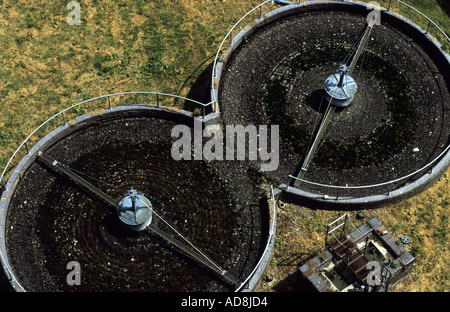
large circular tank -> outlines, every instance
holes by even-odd
[[[36,144],[15,168],[9,180],[1,202],[1,253],[3,265],[15,289],[19,291],[228,291],[253,289],[261,277],[257,264],[267,265],[268,260],[261,261],[268,249],[270,214],[266,194],[255,186],[244,162],[217,162],[174,160],[171,154],[171,145],[177,139],[171,136],[172,127],[182,124],[191,127],[196,118],[187,114],[152,106],[130,105],[125,107],[114,107],[95,114],[88,114],[57,128]],[[123,213],[129,205],[124,202],[131,197],[130,190],[138,190],[139,205],[135,204],[138,209],[151,209],[151,218],[136,221],[131,227],[143,225],[157,227],[179,241],[186,240],[238,281],[233,285],[156,235],[124,226],[129,220]],[[61,164],[118,202],[117,207],[110,207],[107,202],[54,168],[55,163]],[[66,280],[68,273],[67,264],[78,262],[81,270],[81,285],[70,285]],[[44,154],[56,161],[46,163],[40,156]]]
[[[265,173],[285,189],[287,195],[301,199],[302,203],[317,206],[348,208],[375,207],[401,200],[423,191],[438,179],[450,164],[449,142],[450,74],[450,58],[440,47],[439,43],[426,32],[409,20],[387,9],[380,10],[380,25],[374,25],[367,43],[351,77],[357,85],[351,101],[337,107],[307,171],[300,176],[300,168],[315,137],[318,126],[326,111],[328,97],[323,83],[348,58],[353,56],[358,42],[365,30],[371,8],[365,3],[353,1],[309,1],[282,7],[265,14],[233,36],[232,44],[220,54],[214,65],[212,98],[218,101],[225,124],[280,125],[280,165],[277,171]]]

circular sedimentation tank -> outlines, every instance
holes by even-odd
[[[110,108],[100,114],[86,115],[70,125],[61,126],[39,141],[16,168],[17,179],[8,181],[8,190],[3,194],[2,221],[2,259],[16,290],[25,291],[229,291],[249,289],[240,285],[252,274],[261,257],[267,242],[270,220],[267,201],[260,189],[256,188],[247,173],[247,165],[242,162],[175,161],[171,154],[172,143],[177,139],[171,136],[172,127],[180,124],[192,126],[194,117],[141,105]],[[180,233],[204,254],[237,279],[237,285],[231,285],[157,236],[147,235],[126,226],[132,221],[123,214],[129,205],[125,201],[130,198],[131,190],[138,195],[134,212],[144,208],[147,217],[131,225],[152,224],[182,242],[176,233]],[[107,203],[54,168],[55,162],[45,162],[39,155],[45,154],[71,170],[118,202],[117,207],[108,207]],[[67,263],[79,262],[81,270],[81,284],[76,286],[67,283]],[[163,220],[170,220],[170,228]],[[153,212],[148,219],[148,208]]]
[[[367,44],[351,76],[355,83],[354,97],[351,102],[336,108],[323,138],[307,169],[299,179],[299,172],[328,104],[324,81],[334,73],[345,60],[355,54],[356,44],[366,28],[370,8],[366,3],[333,1],[310,1],[283,7],[263,15],[248,27],[234,35],[231,46],[223,52],[217,60],[213,76],[212,98],[218,101],[224,122],[230,124],[280,125],[280,165],[278,170],[265,174],[285,188],[287,194],[313,205],[346,208],[374,207],[401,200],[426,189],[440,177],[450,164],[449,144],[450,72],[450,58],[428,34],[410,21],[386,9],[380,11],[380,25],[373,25]]]

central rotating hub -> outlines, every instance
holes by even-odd
[[[355,94],[357,90],[357,85],[354,79],[347,74],[349,68],[345,65],[341,65],[339,68],[337,73],[330,76],[326,79],[325,84],[326,98],[329,103],[331,100],[331,105],[341,107],[345,107],[349,105],[353,100]]]
[[[139,231],[143,230],[151,223],[152,217],[152,205],[149,199],[144,196],[137,191],[132,189],[127,192],[125,197],[121,200],[117,206],[117,212],[119,218],[126,227],[135,231]]]

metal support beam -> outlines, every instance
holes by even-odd
[[[231,275],[225,270],[221,268],[216,264],[212,263],[207,259],[203,256],[188,247],[184,244],[177,240],[160,229],[152,224],[147,226],[147,230],[150,234],[155,233],[169,243],[176,247],[184,254],[190,258],[204,265],[219,276],[222,279],[229,284],[233,286],[237,286],[239,281]]]
[[[348,214],[346,213],[327,225],[327,228],[325,242],[325,247],[328,243],[328,238],[329,234],[333,233],[334,231],[342,226],[344,226],[343,232],[345,236],[345,229],[348,218]],[[331,225],[335,224],[337,222],[343,218],[344,218],[344,220],[345,221],[336,226],[331,230],[330,229]]]
[[[326,130],[335,111],[336,107],[332,104],[333,98],[332,96],[329,101],[327,109],[323,117],[316,134],[313,142],[307,153],[297,177],[299,179],[303,178],[311,161],[315,154],[321,142]],[[355,69],[359,59],[365,48],[367,44],[373,25],[368,23],[361,39],[357,44],[356,52],[353,56],[346,74],[351,76]],[[301,181],[295,179],[294,186],[298,186]],[[342,73],[339,84],[342,84],[342,80],[345,74],[346,73]]]
[[[75,182],[86,188],[93,193],[102,199],[113,207],[117,207],[119,202],[115,200],[104,192],[97,188],[87,181],[54,159],[40,151],[39,150],[38,156],[49,164],[55,167],[70,178]]]
[[[369,37],[370,39],[370,34],[372,30],[373,26],[374,25],[367,24],[364,34],[361,40],[358,44],[358,46],[354,56],[349,66],[348,75],[351,76],[356,67],[356,65],[364,49],[367,44]]]

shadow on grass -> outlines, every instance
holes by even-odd
[[[274,291],[279,292],[316,292],[316,290],[312,287],[311,283],[298,272],[293,272],[277,283],[273,288]]]
[[[281,260],[276,266],[285,267],[291,267],[292,272],[288,274],[281,280],[276,283],[272,288],[275,292],[314,292],[316,291],[308,280],[301,275],[298,269],[299,265],[305,261],[301,261],[302,258],[304,258],[305,254],[298,253],[294,253]],[[266,279],[261,282],[263,283],[267,281]]]
[[[188,98],[206,104],[211,102],[211,79],[213,64],[212,58],[213,60],[214,55],[212,55],[199,65],[183,83],[179,90],[178,95],[181,95],[181,93],[185,87],[191,85],[188,94],[185,96]],[[196,109],[202,109],[199,106],[189,101],[185,101],[182,108],[188,111],[193,111]],[[206,113],[211,113],[211,107],[206,107]],[[195,78],[194,82],[191,81]]]
[[[450,2],[447,0],[437,0],[438,3],[441,7],[446,13],[446,14],[450,16]]]

